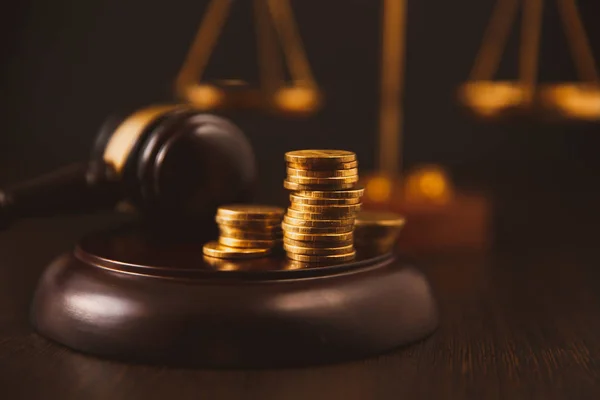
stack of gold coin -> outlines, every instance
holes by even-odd
[[[275,249],[280,246],[282,237],[281,223],[284,212],[282,208],[273,206],[236,204],[219,207],[216,216],[216,221],[219,225],[220,235],[218,241],[209,242],[204,245],[203,252],[206,256],[224,259],[245,259],[265,256],[270,254]]]
[[[287,176],[283,186],[292,191],[290,198],[291,203],[283,220],[282,226],[284,235],[283,246],[288,258],[294,262],[305,266],[328,265],[350,261],[355,258],[353,239],[354,219],[361,206],[361,199],[364,189],[356,187],[358,180],[358,164],[355,153],[341,150],[301,150],[285,153],[287,165]]]

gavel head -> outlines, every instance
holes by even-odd
[[[212,216],[219,205],[226,203],[247,201],[251,196],[256,176],[255,158],[251,147],[244,134],[231,122],[223,118],[198,111],[184,105],[149,106],[122,118],[107,122],[101,131],[93,151],[93,158],[111,169],[121,189],[123,200],[150,218],[166,219],[197,218]]]

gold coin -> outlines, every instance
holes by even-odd
[[[405,223],[404,217],[396,213],[379,211],[363,211],[358,214],[356,221],[357,225],[355,228],[355,244],[361,249],[361,253],[368,254],[380,254],[392,251],[396,243],[400,233]]]
[[[241,269],[241,265],[234,261],[203,255],[204,262],[209,265],[215,269],[221,271],[235,271]]]
[[[287,216],[297,219],[310,220],[330,220],[335,219],[342,218],[346,220],[354,218],[357,212],[356,210],[352,210],[332,211],[326,213],[324,212],[313,212],[299,211],[288,207]]]
[[[261,220],[229,221],[219,220],[219,229],[227,229],[247,232],[252,233],[276,233],[281,230],[281,219],[270,221]]]
[[[264,231],[273,230],[277,229],[280,225],[281,221],[281,216],[274,219],[235,219],[225,218],[217,216],[214,220],[221,226],[225,226],[229,227],[242,229],[247,230],[257,230]]]
[[[214,269],[218,271],[239,271],[249,269],[256,260],[248,261],[250,260],[229,260],[222,258],[211,257],[204,255],[204,262],[209,265]]]
[[[218,208],[217,213],[217,217],[224,219],[249,219],[253,220],[260,219],[276,219],[282,217],[285,211],[283,208],[274,206],[250,204],[233,204],[231,205],[225,205]]]
[[[325,264],[326,263],[330,264],[350,261],[354,259],[356,255],[355,251],[346,254],[326,255],[309,255],[294,253],[290,252],[286,253],[287,257],[293,260],[304,262],[313,263],[311,262],[321,263]]]
[[[345,205],[360,204],[361,202],[361,197],[347,198],[330,199],[316,198],[306,197],[300,196],[294,193],[290,193],[290,201],[297,204],[316,205],[324,206],[337,205]]]
[[[242,259],[262,257],[270,254],[271,250],[266,248],[252,248],[246,249],[229,247],[222,245],[215,241],[207,242],[203,247],[203,254],[208,256],[226,259]]]
[[[289,259],[284,263],[283,270],[295,270],[300,269],[309,268],[313,265],[306,263],[298,262],[294,260],[289,260]]]
[[[234,260],[217,258],[204,255],[203,258],[205,263],[216,270],[223,271],[258,271],[273,270],[273,262],[269,257],[239,260],[241,259]]]
[[[346,190],[301,190],[294,193],[296,196],[313,198],[328,199],[337,199],[360,198],[364,193],[364,187],[356,187]]]
[[[348,245],[340,247],[304,247],[296,246],[284,243],[283,246],[284,250],[289,253],[309,255],[340,255],[347,254],[354,251],[353,244]]]
[[[287,176],[290,177],[318,178],[324,178],[345,177],[358,176],[358,168],[347,169],[325,170],[316,170],[296,169],[287,167]]]
[[[289,245],[294,246],[316,248],[323,248],[340,247],[349,246],[354,244],[353,238],[345,240],[335,241],[307,241],[297,240],[291,239],[287,237],[284,237],[283,242],[284,245]]]
[[[298,170],[324,171],[335,169],[335,170],[350,169],[358,168],[358,161],[350,161],[352,162],[340,163],[336,163],[333,165],[326,165],[306,164],[290,162],[287,162],[287,167]]]
[[[344,227],[353,226],[354,222],[354,218],[325,219],[315,220],[309,220],[300,218],[295,218],[285,214],[283,221],[285,223],[288,225],[306,227],[318,228],[339,227]],[[284,227],[283,223],[281,227]]]
[[[405,218],[401,215],[392,212],[378,211],[366,210],[359,213],[356,218],[356,225],[365,226],[377,226],[400,227],[404,226],[405,222]]]
[[[303,204],[292,202],[288,209],[305,212],[318,213],[328,215],[337,216],[350,215],[355,215],[361,208],[361,204],[347,205],[329,205],[325,206],[321,205],[311,205]]]
[[[294,191],[323,191],[332,190],[330,191],[338,190],[351,189],[356,186],[356,182],[348,183],[344,183],[342,182],[334,184],[301,184],[285,180],[283,184],[284,188]]]
[[[356,154],[353,152],[343,150],[321,149],[317,149],[313,150],[302,150],[292,151],[285,153],[285,160],[288,162],[302,164],[330,164],[351,162],[356,160]]]
[[[392,252],[394,249],[397,241],[393,241],[390,243],[377,243],[365,244],[355,243],[355,247],[357,252],[362,255],[367,257],[371,257],[381,255]]]
[[[275,246],[280,242],[277,240],[254,240],[240,239],[223,236],[220,236],[218,241],[220,245],[236,248],[242,248],[246,249],[253,248],[270,248]]]
[[[281,229],[270,231],[250,231],[244,230],[237,228],[233,228],[220,225],[220,232],[221,236],[229,237],[238,239],[261,240],[273,240],[281,237],[282,233]]]
[[[303,269],[310,268],[316,268],[320,267],[329,266],[333,264],[333,263],[329,262],[331,263],[324,262],[326,263],[318,262],[303,262],[295,260],[289,259],[285,262],[284,267],[284,269],[287,270]]]
[[[334,242],[350,240],[353,240],[353,232],[337,233],[325,233],[321,234],[307,233],[309,234],[301,233],[297,233],[285,231],[284,238],[287,238],[299,241],[313,241]]]
[[[302,185],[329,185],[334,186],[342,184],[357,183],[359,179],[358,175],[354,175],[345,177],[327,177],[323,178],[313,177],[308,177],[292,176],[288,175],[285,181]]]
[[[338,233],[345,233],[352,232],[354,228],[352,224],[346,226],[336,227],[337,226],[326,227],[318,228],[320,227],[297,226],[286,224],[285,221],[282,225],[285,234],[292,233],[315,234]]]
[[[342,210],[331,210],[319,212],[300,211],[295,209],[294,207],[290,207],[287,214],[290,218],[309,220],[333,220],[340,219],[349,220],[354,219],[358,211],[350,209]]]

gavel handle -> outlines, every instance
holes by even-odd
[[[13,221],[21,218],[46,217],[55,215],[74,214],[93,211],[114,206],[119,199],[119,186],[110,167],[101,162],[87,162],[70,165],[28,181],[16,185],[6,190],[0,190],[0,229],[8,226]]]

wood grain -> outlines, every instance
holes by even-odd
[[[413,346],[369,359],[342,364],[299,369],[265,370],[194,370],[159,368],[110,362],[75,353],[40,337],[31,331],[27,319],[29,299],[43,265],[70,246],[79,235],[95,226],[109,224],[103,217],[22,223],[9,233],[0,233],[0,388],[4,398],[93,399],[231,398],[272,399],[342,398],[347,399],[445,398],[502,399],[538,398],[543,399],[600,398],[600,270],[593,240],[588,239],[595,224],[586,221],[583,211],[575,221],[580,231],[558,230],[553,241],[539,229],[548,230],[550,225],[528,230],[518,221],[528,216],[534,221],[542,217],[531,214],[534,207],[515,206],[507,202],[498,211],[495,227],[497,245],[484,254],[455,254],[422,261],[440,302],[441,326],[433,336]],[[502,233],[509,225],[524,228],[506,237]],[[40,244],[37,248],[24,251],[27,241]],[[508,238],[521,245],[499,243]],[[540,231],[541,240],[534,240],[533,231]]]

